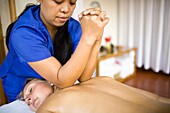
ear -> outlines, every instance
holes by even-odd
[[[49,82],[47,83],[51,84],[49,85],[53,87],[55,85],[53,83]]]
[[[17,97],[17,99],[24,101],[24,95],[22,90]]]

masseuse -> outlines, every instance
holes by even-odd
[[[16,97],[19,93],[23,89],[25,80],[28,78],[34,78],[45,79],[60,88],[64,88],[70,86],[74,84],[77,79],[81,82],[90,79],[95,67],[100,46],[103,32],[105,26],[109,21],[104,12],[97,8],[88,9],[82,12],[79,16],[80,23],[72,18],[70,18],[76,6],[76,0],[37,0],[41,5],[27,7],[24,11],[18,18],[15,22],[8,27],[6,36],[7,40],[7,45],[9,50],[5,60],[0,69],[0,76],[2,79],[5,92],[10,102],[16,100]]]

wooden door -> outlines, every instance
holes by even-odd
[[[1,65],[5,57],[5,53],[4,44],[4,40],[2,32],[2,27],[1,20],[1,16],[0,19],[0,63]]]
[[[2,28],[1,19],[1,15],[0,18],[0,65],[1,65],[5,57],[5,53],[4,44],[4,40],[2,32]],[[5,95],[4,92],[1,79],[0,80],[0,105],[7,103],[7,100]]]

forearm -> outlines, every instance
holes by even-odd
[[[56,85],[57,87],[62,88],[68,87],[74,84],[77,79],[78,81],[78,79],[83,72],[87,64],[92,48],[94,43],[90,42],[86,39],[85,41],[84,39],[85,37],[88,38],[94,38],[92,37],[86,37],[86,36],[82,35],[81,39],[74,53],[71,57],[67,62],[67,63],[62,66],[58,60],[56,58],[52,57],[35,62],[28,62],[29,65],[40,75],[45,79]]]
[[[67,62],[67,63],[62,66],[58,60],[51,56],[51,57],[39,61],[33,62],[28,62],[29,65],[40,75],[48,81],[52,82],[54,84],[60,88],[63,88],[68,87],[74,84],[77,79],[78,81],[79,77],[81,81],[89,79],[91,76],[94,70],[96,63],[98,55],[99,48],[100,48],[98,44],[94,44],[98,39],[98,37],[100,37],[106,24],[108,23],[108,19],[102,19],[102,15],[104,16],[104,14],[101,14],[101,15],[97,16],[99,15],[89,16],[91,15],[84,16],[81,18],[82,36],[80,41],[74,53],[71,57]]]
[[[60,84],[55,84],[62,88],[67,87],[73,85],[75,81],[79,78],[86,66],[89,59],[90,55],[93,45],[88,43],[86,43],[88,42],[83,40],[83,36],[79,43],[76,50],[75,50],[74,54],[73,54],[68,62],[60,68],[58,75],[59,76],[55,79],[59,79],[58,80]]]
[[[101,40],[98,41],[97,40],[94,46],[93,45],[92,51],[89,58],[88,62],[82,74],[79,79],[80,82],[83,82],[90,79],[96,67],[97,62],[98,58],[99,50],[100,50]]]

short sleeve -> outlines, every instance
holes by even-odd
[[[10,39],[9,45],[10,49],[13,49],[16,54],[21,62],[32,62],[42,60],[51,56],[51,54],[48,48],[48,45],[49,41],[48,41],[46,36],[38,29],[31,27],[27,26],[25,27],[21,26],[23,27],[19,27],[13,30],[11,34]]]

